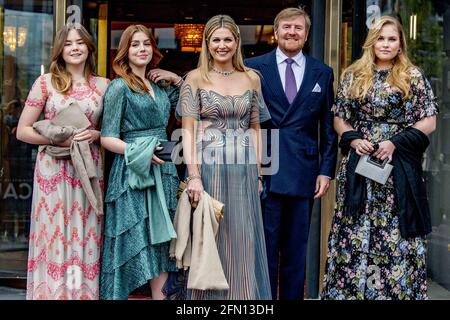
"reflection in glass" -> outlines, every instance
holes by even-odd
[[[0,76],[1,103],[0,110],[1,119],[0,127],[0,278],[7,277],[25,276],[27,255],[34,167],[36,152],[36,147],[22,142],[16,139],[16,133],[18,121],[23,108],[23,104],[34,80],[43,72],[48,69],[51,50],[53,31],[53,1],[2,1],[3,6],[0,6],[0,25],[4,25],[1,33]]]

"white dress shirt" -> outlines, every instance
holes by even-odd
[[[292,63],[292,67],[296,81],[297,91],[298,92],[300,88],[304,76],[306,59],[301,50],[297,55],[291,58],[295,61]],[[286,65],[287,65],[286,61],[289,57],[284,54],[279,47],[276,50],[276,60],[280,77],[282,84],[284,91],[285,89],[285,81]]]
[[[297,93],[299,90],[304,76],[306,59],[301,50],[296,56],[292,57],[295,63],[292,63],[292,68],[294,73],[297,89]],[[284,91],[285,89],[285,80],[286,66],[287,64],[285,59],[290,58],[284,54],[278,47],[276,50],[276,60],[280,77]],[[325,176],[326,177],[331,180],[331,177]]]

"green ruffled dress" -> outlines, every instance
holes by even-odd
[[[146,190],[134,190],[130,188],[128,181],[129,170],[125,164],[124,156],[116,154],[111,168],[105,202],[105,216],[104,239],[101,268],[100,283],[100,298],[110,300],[124,300],[135,289],[145,284],[151,279],[158,276],[162,272],[177,271],[175,262],[169,258],[169,242],[151,245],[147,204]],[[117,137],[128,143],[132,143],[139,137],[153,136],[161,140],[167,140],[166,129],[170,112],[177,104],[179,92],[178,88],[170,86],[165,90],[151,83],[155,94],[155,100],[148,93],[144,94],[134,93],[127,85],[123,79],[119,78],[111,82],[106,91],[104,101],[104,111],[102,129],[101,133],[102,137]],[[164,163],[161,168],[162,182],[169,215],[173,221],[177,203],[176,193],[179,182],[176,169],[173,163]]]

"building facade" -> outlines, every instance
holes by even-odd
[[[334,69],[336,84],[343,69],[360,56],[362,43],[370,26],[377,17],[387,14],[397,16],[407,32],[411,58],[430,79],[440,107],[437,130],[433,135],[423,163],[429,194],[433,230],[428,239],[428,272],[430,280],[450,295],[450,0],[319,0],[311,1],[283,0],[279,1],[265,0],[205,0],[99,1],[77,0],[0,0],[0,108],[1,112],[0,139],[0,282],[10,279],[25,279],[34,166],[38,147],[19,142],[15,137],[16,126],[25,100],[35,78],[48,71],[51,56],[52,42],[55,31],[66,22],[80,22],[90,30],[97,45],[98,75],[112,77],[110,63],[116,51],[121,32],[130,24],[141,23],[151,28],[164,55],[161,66],[182,75],[195,67],[200,50],[202,29],[207,19],[216,14],[223,13],[231,15],[240,26],[244,55],[250,57],[268,52],[276,46],[272,28],[273,18],[282,8],[302,5],[312,17],[312,28],[305,51],[310,55],[324,61]],[[317,297],[323,275],[327,238],[333,213],[334,195],[333,189],[327,197],[315,206],[313,217],[308,258],[307,295],[312,298]]]

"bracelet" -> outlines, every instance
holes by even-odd
[[[263,176],[259,175],[258,178],[259,181],[263,182]]]
[[[201,179],[201,176],[199,175],[190,175],[192,176],[188,176],[185,180],[184,182],[187,184],[188,182],[189,184],[189,181],[196,179]]]
[[[183,79],[181,76],[178,81],[173,84],[178,87],[182,84],[183,80]]]
[[[54,144],[53,140],[49,138],[50,144],[53,145],[54,145]]]

